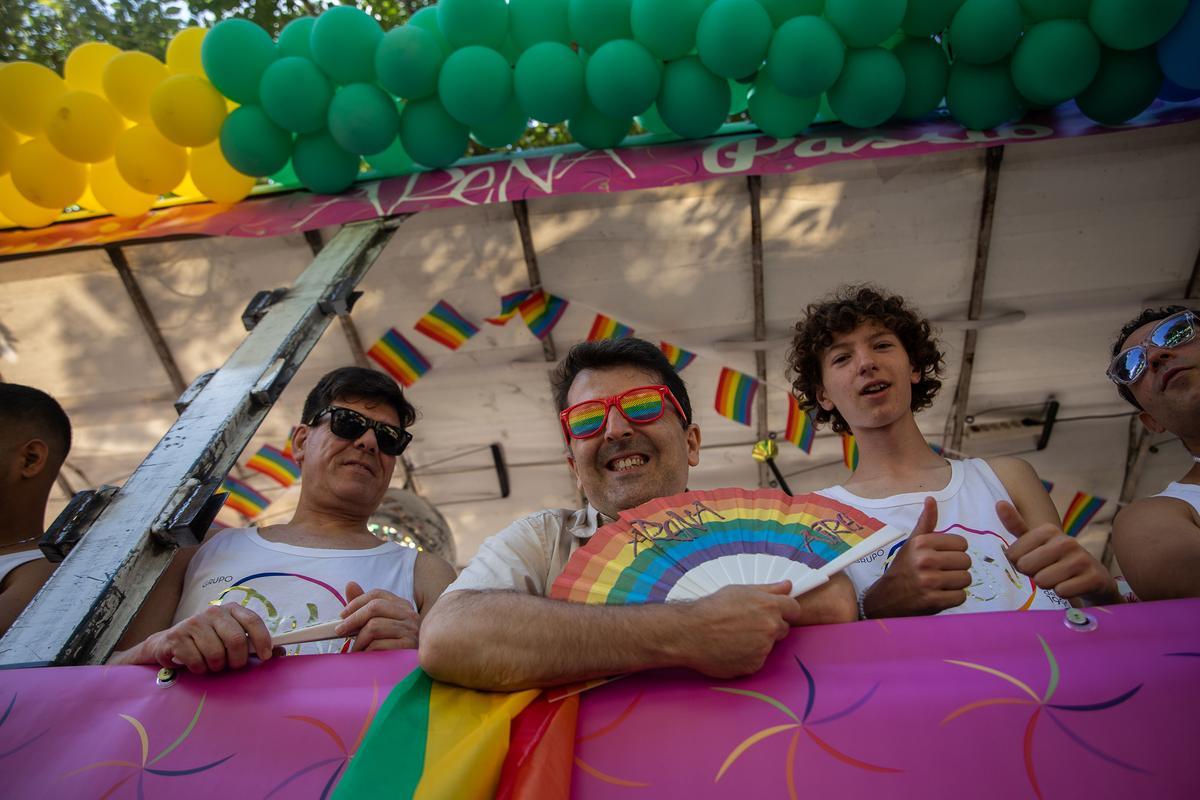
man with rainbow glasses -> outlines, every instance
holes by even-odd
[[[557,367],[553,380],[570,468],[587,503],[580,509],[547,509],[517,521],[487,540],[421,627],[421,665],[436,679],[476,688],[506,691],[568,683],[647,668],[687,667],[715,677],[730,677],[757,672],[774,646],[794,625],[854,621],[857,612],[849,581],[839,575],[823,587],[793,600],[789,581],[765,586],[730,586],[695,602],[620,606],[574,604],[546,597],[573,552],[622,511],[687,490],[689,468],[699,463],[701,432],[693,421],[686,387],[659,348],[643,340],[629,338],[577,344]]]
[[[1107,373],[1122,397],[1138,409],[1141,422],[1152,434],[1169,433],[1177,435],[1195,463],[1178,481],[1153,497],[1138,499],[1117,515],[1113,530],[1113,549],[1130,587],[1142,601],[1200,596],[1200,338],[1196,337],[1200,319],[1196,312],[1178,305],[1146,310],[1124,326],[1113,347],[1113,358]]]

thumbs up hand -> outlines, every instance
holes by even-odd
[[[1032,578],[1038,587],[1053,590],[1062,598],[1068,600],[1077,599],[1093,604],[1120,602],[1120,595],[1115,582],[1105,567],[1085,550],[1077,540],[1068,536],[1056,524],[1046,523],[1030,528],[1018,510],[1009,502],[1001,501],[996,504],[997,514],[1005,527],[1017,540],[1006,549],[1007,558],[1019,572]]]
[[[966,598],[965,590],[971,583],[971,561],[967,551],[967,541],[960,535],[934,532],[937,522],[937,503],[930,497],[926,497],[922,513],[913,531],[884,574],[863,596],[863,612],[869,618],[933,614],[962,604]]]

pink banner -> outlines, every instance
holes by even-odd
[[[960,796],[976,798],[1200,797],[1196,755],[1200,750],[1200,600],[1093,609],[1094,631],[1070,630],[1060,612],[1019,612],[871,622],[799,630],[778,644],[763,671],[750,678],[726,682],[679,671],[630,676],[584,693],[579,714],[573,797],[641,797]],[[220,677],[180,676],[173,686],[157,687],[152,667],[90,667],[0,672],[0,767],[6,797],[323,797],[334,785],[387,692],[417,664],[414,652],[288,658]]]
[[[363,183],[342,195],[324,196],[298,192],[261,197],[230,206],[207,203],[154,210],[140,218],[122,219],[106,217],[56,225],[32,231],[11,230],[0,235],[0,257],[179,235],[270,237],[374,218],[454,206],[470,206],[564,194],[622,192],[744,175],[784,174],[843,160],[906,157],[971,148],[1095,135],[1188,122],[1200,118],[1200,99],[1186,103],[1156,105],[1128,124],[1113,128],[1092,123],[1071,104],[1029,115],[1023,122],[984,132],[967,131],[949,119],[896,125],[866,131],[835,125],[820,125],[809,136],[780,140],[753,132],[701,140],[596,151],[567,147],[545,155],[484,157],[451,168]]]

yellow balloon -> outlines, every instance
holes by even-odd
[[[183,30],[174,36],[168,45],[166,52],[166,61],[169,71],[173,74],[189,74],[205,76],[201,61],[201,46],[208,29],[196,27],[191,27]]]
[[[59,210],[42,208],[30,202],[19,193],[14,184],[11,175],[0,176],[0,213],[17,225],[28,228],[38,228],[50,224],[61,214]]]
[[[87,42],[74,48],[67,57],[64,68],[64,78],[69,88],[91,92],[103,96],[102,75],[108,62],[123,51],[113,45],[101,42]]]
[[[189,172],[180,183],[170,193],[180,198],[195,199],[202,199],[203,195],[196,186]],[[190,163],[190,155],[189,157],[189,165]]]
[[[226,114],[224,98],[205,78],[190,74],[180,74],[169,77],[156,87],[150,101],[151,118],[159,132],[170,141],[180,146],[195,147],[206,145],[217,139]]]
[[[139,51],[127,51],[112,58],[104,68],[102,80],[105,95],[124,116],[139,123],[150,121],[150,99],[154,90],[168,75],[165,65],[150,55]]]
[[[32,139],[18,146],[14,155],[11,176],[15,186],[24,197],[37,206],[58,211],[75,203],[81,196],[87,184],[87,172],[85,166],[69,159],[60,153],[45,139]]]
[[[105,211],[119,217],[134,217],[142,215],[152,208],[158,198],[154,195],[137,191],[126,182],[117,168],[115,158],[92,166],[90,188],[92,197],[87,199],[96,204],[94,210]]]
[[[102,97],[87,91],[76,90],[65,93],[56,105],[46,126],[46,138],[62,154],[75,161],[93,163],[109,159],[114,155],[117,136],[123,129],[122,118],[109,102]]]
[[[165,138],[150,123],[144,123],[122,132],[118,138],[115,154],[116,166],[121,175],[130,186],[143,193],[158,195],[168,193],[182,181],[187,169],[187,154],[184,148],[174,145]]]
[[[226,160],[221,151],[219,141],[210,145],[192,150],[189,159],[190,174],[198,190],[206,197],[218,203],[235,203],[247,196],[256,183],[256,179],[236,171]]]
[[[19,143],[17,136],[8,126],[0,122],[0,175],[5,175],[10,171],[12,157],[15,150]]]
[[[0,116],[7,125],[16,131],[32,136],[41,135],[52,109],[59,98],[66,90],[66,84],[56,73],[44,66],[28,62],[14,62],[0,69]]]

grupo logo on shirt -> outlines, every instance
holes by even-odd
[[[342,594],[334,587],[323,581],[299,573],[263,572],[236,578],[215,575],[202,585],[225,586],[209,603],[213,605],[235,602],[262,616],[270,634],[284,633],[303,627],[336,619],[338,614],[347,604]],[[287,650],[289,655],[325,652],[348,652],[351,645],[351,639],[337,639],[291,646]]]

